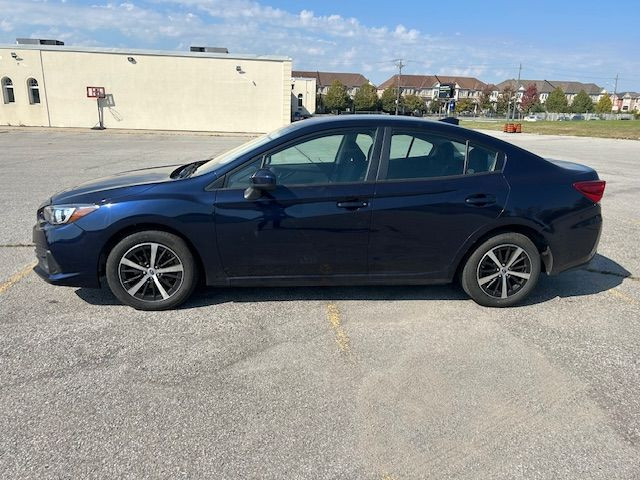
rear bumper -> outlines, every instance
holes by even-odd
[[[548,273],[552,275],[587,264],[591,261],[596,254],[602,229],[601,206],[597,204],[589,209],[569,215],[557,221],[554,225],[555,234],[550,238],[549,243],[552,259]]]
[[[100,286],[97,271],[97,258],[93,261],[92,248],[88,248],[85,231],[73,224],[55,227],[45,224],[38,223],[33,228],[32,234],[37,262],[34,271],[47,282],[54,285],[96,288]]]

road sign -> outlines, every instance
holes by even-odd
[[[88,98],[105,98],[105,87],[87,86],[86,89],[86,94]]]
[[[445,84],[440,84],[438,94],[438,98],[443,98],[445,99],[454,97],[455,89],[455,84],[452,84],[449,83]]]

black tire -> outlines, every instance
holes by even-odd
[[[527,236],[517,233],[510,232],[497,235],[485,241],[471,254],[463,268],[460,280],[463,289],[475,302],[481,305],[491,307],[507,307],[515,305],[523,301],[535,287],[539,277],[541,269],[540,255],[536,246]],[[517,253],[512,265],[508,264]]]
[[[112,292],[122,303],[139,310],[165,310],[175,308],[189,298],[197,283],[197,265],[189,248],[183,240],[177,236],[163,231],[143,231],[128,236],[121,240],[109,253],[106,264],[106,275],[108,284]],[[155,265],[149,265],[149,260],[155,256]]]

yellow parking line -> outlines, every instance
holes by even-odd
[[[327,305],[327,316],[335,335],[336,342],[341,351],[348,353],[350,352],[350,340],[348,335],[341,323],[341,319],[340,312],[336,304],[331,303]]]
[[[616,297],[628,303],[638,303],[638,301],[634,298],[616,289],[609,289],[611,290],[607,290],[607,292]]]
[[[0,284],[0,294],[4,293],[7,290],[12,286],[17,283],[29,274],[37,263],[38,262],[33,262],[22,269],[10,277],[7,281]]]

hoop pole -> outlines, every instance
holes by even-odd
[[[103,122],[103,115],[102,111],[100,107],[100,97],[96,97],[96,98],[98,113],[99,127],[101,130],[105,128]]]

